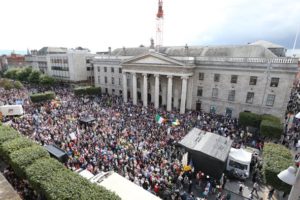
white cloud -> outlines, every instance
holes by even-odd
[[[44,46],[65,46],[70,48],[78,46],[87,47],[94,51],[106,50],[109,45],[113,48],[137,46],[143,44],[149,46],[151,37],[155,38],[155,15],[157,11],[157,0],[83,0],[12,0],[1,2],[1,10],[0,14],[1,28],[0,49],[38,49]],[[295,0],[195,0],[164,0],[165,18],[164,23],[164,45],[191,45],[233,43],[243,43],[257,39],[267,39],[284,42],[288,45],[293,42],[293,38],[300,23],[300,1]]]

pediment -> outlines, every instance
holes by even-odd
[[[121,65],[154,65],[171,66],[183,66],[184,64],[174,59],[170,58],[166,56],[155,53],[148,53],[148,54],[140,56],[135,57],[128,60],[122,63],[124,64]]]

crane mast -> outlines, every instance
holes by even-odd
[[[158,11],[156,15],[156,41],[157,45],[156,46],[158,52],[159,50],[159,49],[163,44],[163,19],[164,15],[163,8],[163,0],[158,0]]]

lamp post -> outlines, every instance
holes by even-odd
[[[300,170],[295,168],[291,166],[288,169],[284,170],[277,175],[278,178],[284,182],[292,186],[291,192],[290,192],[288,200],[300,200]]]

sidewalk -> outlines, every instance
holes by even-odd
[[[228,182],[226,184],[225,189],[234,193],[238,195],[235,195],[235,198],[230,199],[233,200],[241,200],[250,199],[248,198],[252,190],[252,186],[253,184],[251,180],[245,180],[247,181],[243,183],[238,181],[234,181],[228,180]],[[258,191],[258,192],[257,196],[255,192],[254,191],[253,198],[255,200],[267,200],[268,195],[270,188],[270,187],[264,185],[260,185]],[[285,198],[282,198],[282,192],[279,192],[275,190],[272,200],[286,200],[288,199],[288,195],[287,194]],[[239,185],[242,183],[244,186],[244,188],[242,193],[243,197],[239,196]]]
[[[18,194],[6,179],[3,175],[4,174],[0,173],[0,200],[4,199],[7,200],[21,200],[20,196]]]

